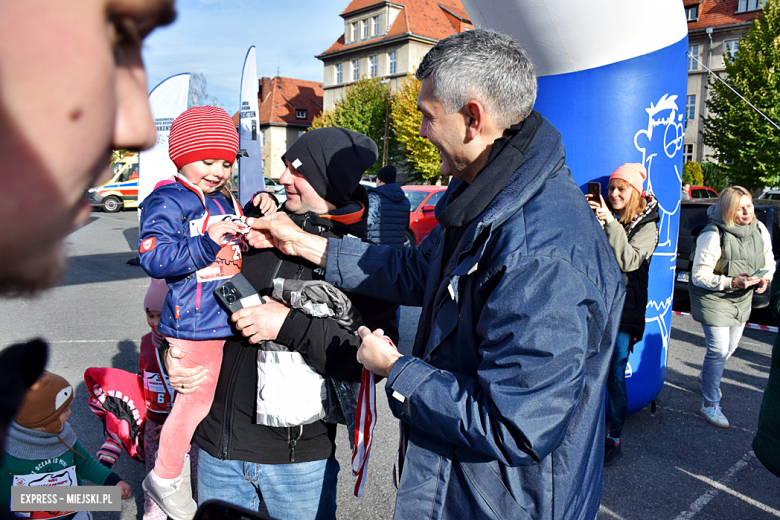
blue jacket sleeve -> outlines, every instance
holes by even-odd
[[[373,226],[377,219],[378,213],[378,207],[380,203],[379,196],[376,192],[369,192],[368,196],[369,200],[369,210],[367,220],[367,224],[370,229]]]
[[[476,378],[435,368],[419,358],[403,357],[396,362],[388,377],[386,389],[391,410],[397,418],[448,443],[479,453],[510,466],[529,465],[539,462],[560,445],[571,420],[579,405],[584,386],[584,370],[589,344],[598,345],[599,326],[603,327],[603,318],[609,311],[591,282],[564,260],[533,258],[507,259],[506,264],[515,266],[493,274],[494,280],[488,280],[491,291],[481,309],[474,337],[479,339],[479,345],[463,345],[463,348],[478,348],[480,361]],[[567,291],[555,292],[565,276]],[[465,337],[459,333],[453,342]]]
[[[388,246],[367,244],[354,237],[346,237],[342,239],[329,238],[326,259],[326,281],[345,290],[403,305],[418,306],[422,305],[429,264],[435,242],[431,240],[423,242],[420,246],[398,249]]]
[[[221,247],[207,235],[190,236],[186,227],[182,222],[183,212],[180,206],[173,200],[153,192],[144,202],[141,218],[141,228],[139,239],[140,262],[147,274],[154,278],[161,278],[188,275],[213,263]]]

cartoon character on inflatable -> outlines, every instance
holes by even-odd
[[[670,331],[681,189],[684,116],[679,104],[684,102],[687,88],[687,28],[683,4],[678,0],[595,0],[587,2],[579,0],[461,0],[475,26],[499,31],[511,35],[526,49],[536,66],[539,87],[535,108],[562,132],[567,162],[576,181],[583,187],[589,181],[599,181],[605,190],[610,173],[624,163],[643,163],[648,171],[647,189],[658,199],[661,215],[659,244],[651,260],[645,334],[629,357],[626,378],[628,397],[628,413],[636,412],[654,401],[663,386]]]

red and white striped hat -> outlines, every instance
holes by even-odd
[[[209,106],[190,107],[178,116],[172,124],[169,136],[169,156],[179,170],[188,163],[209,159],[219,159],[228,161],[232,164],[236,159],[239,141],[237,132],[233,121],[223,109]]]

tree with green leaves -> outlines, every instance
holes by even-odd
[[[728,186],[728,179],[726,174],[720,166],[719,164],[710,162],[702,162],[701,166],[703,178],[703,185],[711,188],[720,193],[724,188]]]
[[[441,161],[438,150],[425,138],[420,136],[419,132],[422,120],[422,115],[417,109],[417,100],[421,87],[421,81],[411,74],[407,74],[406,79],[402,81],[392,98],[391,118],[393,127],[399,144],[404,148],[408,164],[414,169],[407,174],[412,179],[429,184],[435,183],[440,177],[440,165]]]
[[[388,144],[384,138],[388,112],[389,86],[381,83],[380,78],[363,78],[346,88],[343,98],[330,110],[324,112],[314,119],[311,128],[340,127],[362,133],[374,140],[379,149],[379,160],[366,172],[372,175],[377,173],[382,166],[382,160],[385,146],[389,146],[388,153],[390,163],[397,159],[393,146],[394,136],[390,128],[388,134]]]
[[[780,130],[714,76],[709,81],[711,95],[706,103],[709,114],[703,121],[703,142],[715,149],[715,156],[722,170],[732,182],[750,188],[780,185]],[[736,56],[724,56],[726,63],[724,80],[762,112],[775,122],[780,121],[780,5],[777,0],[767,0],[762,13],[755,19],[751,28],[740,41]]]
[[[683,184],[687,183],[694,186],[703,185],[704,182],[701,163],[690,161],[683,164]]]

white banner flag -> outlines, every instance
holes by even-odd
[[[176,175],[176,168],[169,156],[168,139],[171,126],[175,118],[187,109],[190,74],[186,73],[170,77],[156,86],[149,95],[149,102],[157,130],[157,140],[154,147],[140,153],[139,162],[139,203],[152,192],[157,182]]]
[[[262,135],[259,129],[258,112],[258,95],[259,87],[256,69],[256,54],[255,47],[251,46],[247,53],[242,74],[240,97],[239,122],[239,148],[245,150],[249,156],[239,158],[238,171],[239,201],[243,207],[254,193],[265,188],[261,155],[261,147]]]

